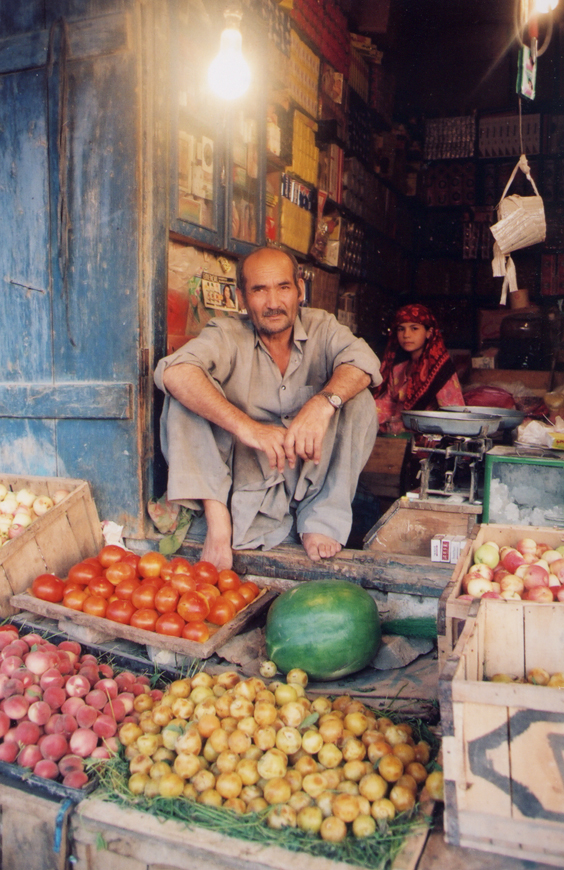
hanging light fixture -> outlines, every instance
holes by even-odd
[[[554,10],[555,10],[558,5],[558,0],[534,0],[534,11],[538,14],[545,14]]]
[[[525,35],[527,31],[530,41],[529,47],[534,64],[536,59],[545,53],[550,43],[553,29],[553,11],[557,8],[559,0],[515,0],[515,12],[514,16],[515,34],[518,42],[521,46],[525,46]],[[538,45],[539,31],[539,16],[548,16],[547,20],[542,23],[546,32],[542,45]]]
[[[250,68],[242,53],[242,38],[240,28],[242,13],[239,9],[227,8],[224,14],[226,28],[221,32],[219,53],[210,65],[208,72],[208,83],[213,93],[225,100],[233,100],[239,98],[248,90],[251,79],[251,73]]]

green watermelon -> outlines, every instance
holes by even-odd
[[[332,680],[360,670],[368,664],[377,652],[381,638],[379,614],[375,601],[365,589],[351,582],[340,580],[304,582],[278,596],[268,611],[265,634],[267,655],[284,674],[293,668],[301,668],[314,680]]]

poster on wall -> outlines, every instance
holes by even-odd
[[[228,311],[240,311],[236,294],[236,286],[233,280],[219,276],[204,272],[202,275],[202,292],[204,303],[206,307]]]

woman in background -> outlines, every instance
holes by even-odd
[[[441,407],[465,405],[456,370],[446,348],[435,318],[426,306],[416,303],[399,308],[395,316],[381,366],[382,383],[374,392],[379,422],[379,430],[384,433],[398,434],[404,430],[401,418],[402,410],[435,410]]]

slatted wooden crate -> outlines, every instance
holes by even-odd
[[[274,870],[352,870],[356,868],[347,862],[291,851],[284,847],[242,840],[196,826],[190,827],[172,820],[162,821],[149,814],[107,803],[93,796],[79,804],[71,822],[71,835],[75,870],[155,870]],[[428,818],[433,805],[427,804],[423,809],[422,824],[405,841],[389,870],[415,870],[428,837]]]
[[[71,865],[67,863],[70,853],[68,839],[68,821],[75,804],[63,798],[46,797],[44,793],[34,793],[33,789],[23,786],[19,787],[0,778],[1,840],[1,867],[5,870],[65,870]]]
[[[445,837],[448,843],[556,866],[564,867],[564,692],[559,689],[527,684],[488,682],[495,673],[505,673],[523,677],[532,667],[543,667],[551,673],[564,670],[564,608],[561,603],[543,604],[489,599],[473,603],[462,634],[439,679],[439,691],[443,737],[443,764],[445,780]]]
[[[461,556],[452,574],[451,580],[445,588],[439,600],[437,625],[438,637],[439,669],[441,669],[456,644],[468,615],[472,602],[457,599],[461,592],[462,579],[473,563],[476,550],[487,541],[495,541],[500,547],[505,545],[514,546],[522,537],[529,537],[539,542],[543,542],[552,547],[556,547],[564,543],[564,530],[544,527],[520,527],[498,524],[482,524],[475,527],[472,544]]]
[[[86,481],[75,479],[40,477],[28,477],[0,474],[0,481],[14,491],[26,487],[39,494],[54,494],[57,490],[68,489],[70,494],[42,516],[35,520],[21,536],[12,540],[0,548],[0,617],[6,617],[16,612],[10,601],[11,596],[28,588],[37,575],[48,571],[65,577],[71,565],[88,556],[94,555],[103,545],[103,540],[100,523],[89,485]]]

